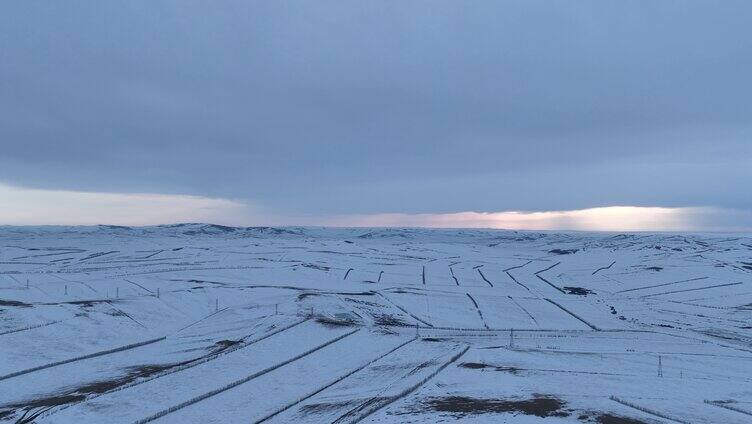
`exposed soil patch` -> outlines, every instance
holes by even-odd
[[[116,300],[104,299],[93,299],[91,300],[82,300],[62,302],[58,302],[42,303],[42,305],[50,306],[51,305],[75,305],[84,308],[89,308],[95,305],[100,304],[113,304],[118,302]]]
[[[326,326],[333,327],[352,326],[359,325],[355,318],[350,315],[346,314],[336,314],[332,317],[328,316],[318,316],[315,321]]]
[[[543,418],[552,416],[561,417],[570,416],[569,412],[562,410],[565,403],[561,400],[552,396],[544,395],[534,395],[532,399],[516,400],[471,398],[463,396],[453,396],[430,399],[424,404],[433,411],[454,413],[462,415],[472,415],[488,413],[520,413],[528,415],[532,415]]]
[[[376,292],[370,291],[366,291],[364,292],[334,292],[333,294],[349,296],[374,296]]]
[[[210,349],[214,352],[219,352],[227,349],[228,348],[238,344],[242,342],[242,340],[220,340],[215,343]]]
[[[391,326],[407,326],[407,323],[396,317],[391,314],[380,314],[378,315],[374,315],[373,318],[376,325]]]
[[[35,399],[22,403],[5,405],[3,410],[0,410],[0,418],[11,417],[21,410],[24,411],[16,423],[31,423],[39,411],[44,411],[50,408],[83,401],[90,395],[104,393],[131,382],[137,379],[147,377],[173,367],[185,364],[192,361],[186,361],[184,362],[167,364],[149,365],[128,368],[128,373],[118,378],[88,383],[74,388],[64,393],[49,396]],[[38,410],[37,413],[30,413],[34,410]]]
[[[568,294],[586,296],[589,294],[594,294],[596,293],[586,288],[578,287],[566,286],[562,289]]]
[[[601,414],[596,418],[596,422],[600,424],[648,424],[646,422],[632,418],[625,417],[608,414]]]
[[[578,416],[578,420],[586,422],[594,422],[600,424],[648,424],[648,423],[637,419],[614,415],[610,413],[602,413],[587,411]]]
[[[401,289],[393,289],[395,290],[390,290],[391,293],[402,294],[408,294],[421,296],[425,296],[427,294],[418,292]]]
[[[487,364],[482,363],[466,362],[465,362],[458,365],[459,367],[473,369],[496,368],[495,367]]]
[[[465,362],[458,365],[459,367],[471,369],[491,369],[495,371],[507,372],[513,374],[517,374],[522,370],[515,367],[497,366],[483,363]]]
[[[0,299],[0,306],[5,306],[22,307],[26,308],[28,307],[32,307],[33,305],[23,302],[10,300],[6,300]]]
[[[345,301],[354,303],[367,306],[374,307],[381,307],[378,303],[366,301],[365,300],[357,299],[347,297],[343,299],[345,300]]]
[[[559,248],[555,249],[549,250],[549,253],[560,255],[565,255],[572,254],[576,253],[579,249],[557,249]]]
[[[310,263],[304,263],[300,265],[307,268],[309,268],[314,269],[322,271],[330,271],[330,268],[325,266],[318,265]]]

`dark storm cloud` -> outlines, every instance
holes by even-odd
[[[271,211],[302,213],[442,212],[472,210],[573,209],[607,205],[710,206],[751,210],[752,150],[752,3],[745,1],[432,1],[200,2],[186,0],[113,2],[87,1],[7,1],[0,8],[0,182],[37,188],[100,191],[181,193],[249,200]]]

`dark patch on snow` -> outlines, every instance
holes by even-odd
[[[497,366],[483,363],[467,362],[457,366],[470,369],[491,369],[495,371],[505,372],[516,375],[520,373],[520,369],[515,367],[501,366]]]
[[[0,306],[6,306],[21,307],[25,308],[32,307],[34,305],[23,302],[10,300],[6,300],[0,299]]]
[[[647,422],[640,420],[632,418],[614,415],[610,413],[602,413],[595,416],[595,422],[599,424],[648,424]],[[582,421],[591,421],[591,416],[584,414],[577,418]]]
[[[367,291],[363,292],[335,292],[334,294],[340,295],[353,296],[374,296],[376,292],[370,291]]]
[[[465,362],[458,365],[460,367],[472,369],[479,369],[489,368],[494,368],[496,367],[487,364],[481,363],[469,362]]]
[[[658,272],[662,270],[664,268],[656,266],[652,266],[650,267],[646,267],[645,270],[653,271]]]
[[[132,230],[132,227],[127,226],[111,225],[98,225],[99,228],[104,229],[113,229],[128,230]]]
[[[228,348],[238,344],[242,342],[242,340],[228,340],[224,339],[226,340],[221,340],[216,342],[210,349],[214,352],[219,352],[227,349]]]
[[[441,342],[449,340],[450,339],[445,338],[427,337],[428,338],[424,338],[420,339],[423,341],[430,342]]]
[[[586,296],[589,294],[594,294],[596,293],[588,289],[580,287],[568,286],[564,286],[563,289],[567,294]]]
[[[373,318],[376,325],[387,326],[407,326],[407,323],[403,321],[399,318],[391,314],[381,314],[377,315],[373,315]]]
[[[329,327],[346,327],[355,326],[359,324],[357,318],[350,314],[344,313],[337,313],[332,316],[325,316],[321,315],[316,318],[316,322]]]
[[[308,268],[314,269],[322,271],[330,271],[330,268],[325,266],[318,265],[310,263],[302,263],[301,266]]]
[[[93,299],[91,300],[82,300],[62,302],[56,302],[42,303],[42,305],[48,305],[46,306],[55,305],[75,305],[79,306],[83,308],[87,308],[92,307],[97,304],[110,304],[117,303],[116,301],[108,299]]]
[[[543,418],[548,417],[565,417],[571,414],[561,409],[566,403],[556,397],[545,395],[533,395],[533,398],[520,400],[492,399],[473,398],[464,396],[452,396],[430,399],[424,403],[425,407],[435,411],[453,413],[461,416],[491,413],[520,413],[528,415],[532,415]]]
[[[549,250],[549,253],[560,255],[564,255],[573,254],[580,250],[578,249],[557,249],[559,248],[555,249]]]
[[[11,417],[23,411],[16,423],[32,423],[39,414],[53,407],[80,402],[84,400],[89,396],[95,394],[102,394],[141,378],[145,378],[171,368],[191,362],[191,361],[177,363],[139,366],[127,368],[128,373],[118,378],[88,383],[69,390],[67,392],[30,400],[22,403],[4,405],[0,413],[0,418]]]

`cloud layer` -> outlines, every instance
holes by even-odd
[[[609,205],[680,207],[707,205],[720,208],[752,210],[749,182],[752,177],[752,2],[745,0],[630,1],[616,0],[477,0],[470,3],[453,0],[328,0],[296,2],[229,0],[217,4],[199,0],[135,0],[124,2],[84,0],[73,2],[5,1],[0,9],[0,182],[26,187],[83,192],[163,193],[240,199],[282,216],[394,213],[439,214],[460,211],[577,210]]]
[[[21,225],[57,224],[62,225],[87,225],[104,224],[138,226],[186,222],[202,222],[241,226],[266,225],[293,225],[349,227],[417,227],[440,228],[486,228],[532,230],[636,231],[752,231],[752,212],[703,207],[678,208],[617,206],[564,211],[527,212],[523,211],[489,212],[464,212],[440,214],[368,214],[350,215],[284,216],[262,212],[246,203],[227,199],[180,195],[61,191],[29,189],[0,185],[0,196],[5,202],[0,211],[0,224]]]

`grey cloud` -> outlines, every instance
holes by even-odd
[[[329,1],[307,2],[243,1],[137,1],[121,3],[28,1],[3,3],[0,15],[0,182],[52,189],[180,193],[251,200],[271,211],[290,213],[448,212],[466,210],[557,210],[621,204],[668,206],[715,206],[751,210],[752,146],[752,4],[745,1],[525,1]]]

